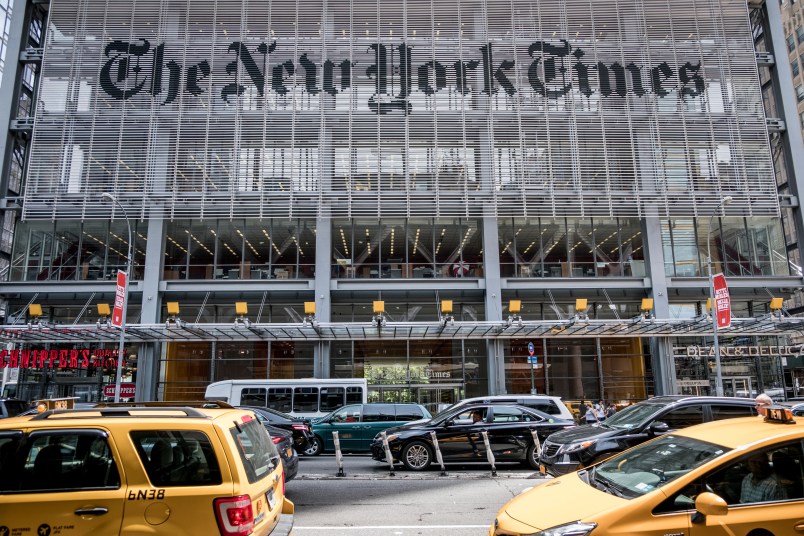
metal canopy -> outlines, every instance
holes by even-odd
[[[376,322],[348,323],[324,323],[310,322],[289,324],[236,322],[228,323],[130,324],[126,326],[125,338],[128,343],[226,341],[258,341],[262,340],[293,341],[375,340],[388,339],[514,339],[535,338],[712,336],[712,320],[705,316],[691,319],[649,319],[637,317],[629,320],[586,320],[575,318],[564,320],[541,321],[453,322],[384,322],[378,326]],[[45,322],[23,326],[11,325],[0,326],[0,341],[33,344],[56,343],[114,343],[120,338],[117,328],[94,324],[76,325],[52,325]],[[768,336],[792,334],[804,330],[804,318],[765,315],[757,318],[733,318],[731,327],[718,330],[720,336]]]

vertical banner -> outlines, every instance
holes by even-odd
[[[122,328],[122,324],[123,310],[126,290],[127,282],[127,276],[126,272],[119,270],[117,274],[117,286],[113,311],[112,314],[111,325]]]
[[[729,328],[731,324],[731,318],[730,299],[725,277],[721,272],[713,276],[713,282],[715,297],[715,310],[717,318],[717,328]]]

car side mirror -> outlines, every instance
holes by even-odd
[[[449,419],[445,421],[444,426],[446,427],[450,427],[455,425],[455,423],[454,419]]]
[[[654,435],[661,435],[668,432],[670,429],[667,423],[660,421],[655,421],[649,425],[649,431]]]
[[[696,497],[695,504],[696,511],[692,518],[692,523],[702,523],[705,519],[705,517],[710,515],[715,516],[725,516],[728,512],[728,506],[726,502],[722,497],[710,492],[702,492]]]

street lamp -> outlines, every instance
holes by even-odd
[[[120,401],[122,367],[125,337],[126,316],[128,297],[128,285],[132,270],[132,265],[133,247],[131,225],[125,209],[115,196],[107,192],[103,192],[100,197],[110,200],[118,206],[123,213],[126,220],[128,231],[128,248],[126,278],[126,284],[124,289],[120,331],[119,347],[118,352],[115,385],[115,391],[114,402],[116,403]]]
[[[714,280],[712,271],[711,254],[711,234],[713,219],[719,212],[720,208],[731,203],[733,198],[725,195],[710,216],[707,235],[707,260],[710,296],[710,313],[712,318],[713,336],[713,346],[715,357],[715,390],[717,396],[723,396],[723,383],[718,335],[718,331],[714,285]]]

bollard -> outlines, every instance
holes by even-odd
[[[382,441],[386,457],[388,461],[389,465],[389,476],[395,476],[394,467],[394,463],[393,459],[388,442],[386,431],[382,431],[381,434]]]
[[[535,451],[537,458],[540,457],[542,448],[541,445],[540,440],[537,434],[537,432],[535,428],[531,428],[531,433],[533,437],[535,447]]]
[[[491,448],[490,443],[488,438],[488,434],[487,430],[482,430],[481,433],[483,436],[484,443],[486,448],[487,458],[492,468],[492,476],[497,476],[497,473],[495,463],[495,458]]]
[[[333,430],[332,434],[334,443],[336,460],[338,465],[338,472],[336,476],[341,477],[345,476],[343,468],[343,457],[341,451],[339,440],[338,432]]]
[[[437,460],[440,466],[441,470],[440,476],[446,476],[447,474],[445,470],[442,453],[441,453],[437,438],[436,431],[430,431],[430,433],[434,448]]]

